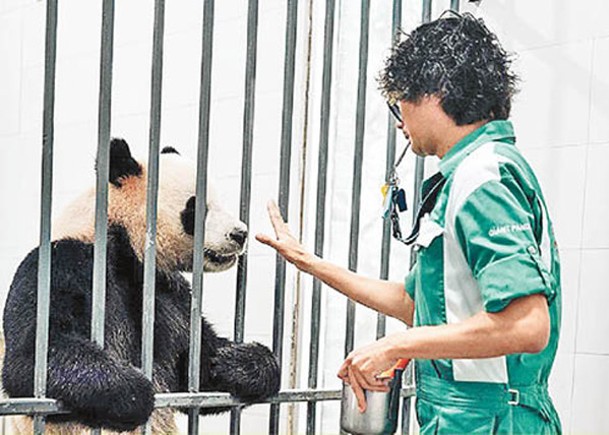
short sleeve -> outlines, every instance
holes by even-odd
[[[535,236],[536,217],[524,193],[513,179],[488,181],[470,194],[455,217],[455,234],[480,290],[485,310],[489,312],[502,311],[513,299],[543,292],[551,303],[555,293],[552,278],[541,258]]]
[[[405,278],[405,291],[410,297],[413,301],[415,300],[416,276],[418,272],[418,262],[413,265],[413,266]]]

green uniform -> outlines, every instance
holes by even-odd
[[[415,326],[459,323],[482,311],[501,312],[513,299],[534,294],[544,294],[548,300],[551,326],[549,345],[539,354],[514,354],[496,358],[466,359],[418,360],[416,364],[417,398],[417,412],[422,434],[443,433],[561,433],[560,422],[547,391],[547,383],[557,348],[560,325],[560,270],[558,252],[546,206],[536,177],[516,147],[512,124],[508,121],[492,121],[473,132],[452,147],[440,162],[440,171],[445,181],[430,212],[422,217],[415,247],[418,252],[416,265],[406,279],[406,289],[415,302]],[[424,183],[423,191],[430,188]]]

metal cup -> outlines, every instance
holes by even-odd
[[[365,391],[366,400],[367,406],[366,411],[362,413],[358,410],[357,399],[351,387],[343,382],[341,406],[341,429],[345,432],[355,435],[367,435],[394,434],[397,428],[398,419],[399,399],[402,382],[402,374],[403,370],[396,368],[394,376],[389,385],[390,389],[388,392]]]

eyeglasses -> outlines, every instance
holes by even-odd
[[[387,104],[390,111],[399,123],[402,123],[401,111],[399,106],[398,105],[398,104],[393,101],[387,101]]]

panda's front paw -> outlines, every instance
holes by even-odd
[[[217,354],[212,360],[212,372],[214,386],[222,391],[227,391],[245,401],[258,401],[274,395],[279,391],[281,378],[279,365],[276,358],[266,346],[253,342],[254,343],[239,344],[231,343],[227,346],[218,349]]]
[[[89,406],[81,407],[77,411],[83,422],[90,427],[101,427],[120,432],[133,430],[147,421],[154,408],[154,392],[152,383],[136,370],[130,368],[128,372],[123,373],[112,381],[98,389],[95,394],[90,396]]]

